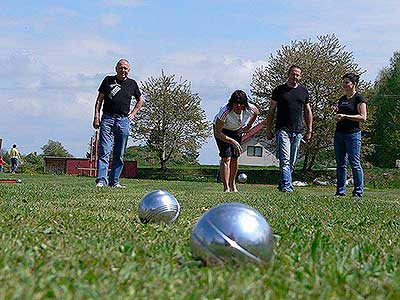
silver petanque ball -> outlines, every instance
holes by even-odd
[[[240,173],[238,176],[238,181],[241,183],[245,183],[247,180],[247,175],[244,173]]]
[[[212,208],[204,214],[198,221],[194,227],[191,236],[191,246],[194,257],[201,258],[206,265],[228,262],[235,262],[239,263],[246,262],[261,264],[268,262],[272,258],[274,240],[272,230],[265,218],[256,210],[249,206],[238,203],[225,203]]]
[[[149,193],[144,196],[139,204],[138,212],[140,221],[143,223],[165,223],[170,224],[174,222],[178,217],[180,212],[180,205],[176,198],[171,194],[165,191],[161,190],[157,190]]]

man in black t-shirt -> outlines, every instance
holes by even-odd
[[[278,187],[281,192],[292,192],[294,189],[292,183],[292,173],[295,165],[298,148],[303,137],[301,133],[302,129],[303,114],[304,115],[307,131],[304,138],[305,141],[310,141],[312,132],[312,114],[309,102],[309,94],[306,88],[299,84],[301,77],[301,68],[293,64],[289,69],[287,82],[273,89],[271,102],[266,121],[267,131],[267,139],[272,140],[273,134],[271,126],[274,120],[275,110],[277,110],[276,123],[275,127],[278,157],[280,164],[280,181]]]
[[[96,129],[100,128],[100,134],[98,148],[97,177],[96,182],[98,187],[108,186],[118,187],[122,187],[119,180],[123,167],[123,158],[129,134],[130,124],[141,107],[144,101],[137,84],[135,80],[128,78],[130,70],[129,62],[125,59],[120,59],[116,66],[116,75],[112,76],[106,76],[99,87],[95,108],[93,126]],[[108,177],[108,170],[111,147],[113,151],[113,155],[111,171]],[[134,97],[136,100],[136,104],[132,110],[130,110],[131,101]],[[103,105],[103,113],[100,121],[100,110]]]

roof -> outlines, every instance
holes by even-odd
[[[262,121],[255,126],[251,128],[248,132],[243,135],[242,139],[242,143],[244,143],[246,142],[252,137],[261,131],[264,127],[264,125]]]

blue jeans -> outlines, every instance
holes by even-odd
[[[352,171],[354,184],[353,195],[363,196],[364,188],[364,177],[360,159],[361,141],[361,131],[351,133],[347,133],[335,132],[334,139],[334,145],[335,155],[337,166],[337,194],[344,194],[346,190],[347,170],[347,162],[349,161]]]
[[[11,158],[11,170],[13,173],[16,172],[16,171],[18,167],[18,158]]]
[[[280,181],[278,187],[280,191],[288,192],[292,192],[294,189],[292,183],[292,174],[296,162],[297,154],[298,149],[302,138],[302,133],[290,132],[283,130],[278,130],[276,135],[277,151],[279,161],[280,173]]]
[[[124,117],[116,118],[106,114],[103,114],[101,121],[98,149],[98,164],[97,162],[98,173],[96,181],[97,183],[101,182],[107,185],[113,186],[118,183],[123,167],[123,157],[129,134],[130,122],[128,117]],[[111,170],[108,181],[108,171],[109,161],[112,145],[113,147],[113,156]]]

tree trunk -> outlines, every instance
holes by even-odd
[[[308,152],[306,152],[304,161],[303,166],[301,172],[303,175],[305,174],[307,170],[307,166],[309,158]]]
[[[160,170],[164,171],[166,170],[166,166],[165,151],[161,151],[159,154],[159,160],[160,166]]]
[[[314,155],[311,155],[310,161],[308,167],[307,166],[307,171],[311,171],[313,166],[314,166],[316,157],[316,154],[312,154]]]
[[[166,169],[166,161],[162,159],[160,159],[160,168],[162,171],[166,171],[167,167]]]

